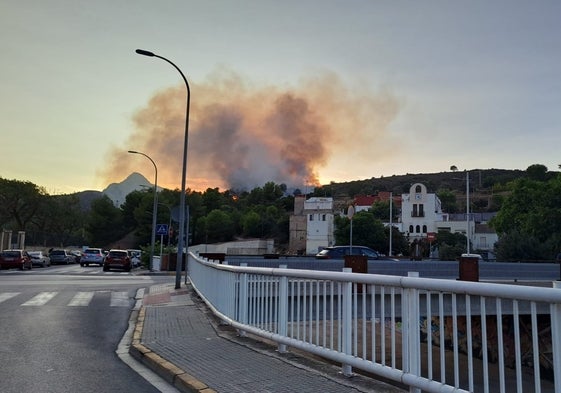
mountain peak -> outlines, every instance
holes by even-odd
[[[102,192],[110,198],[116,206],[119,206],[125,202],[126,196],[130,193],[134,191],[141,190],[155,187],[141,174],[136,172],[132,172],[126,179],[119,183],[113,183],[103,190]]]

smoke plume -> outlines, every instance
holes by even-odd
[[[284,88],[269,86],[255,87],[234,73],[221,71],[200,84],[191,84],[191,100],[188,147],[187,187],[194,190],[218,187],[223,189],[248,190],[271,181],[291,187],[301,187],[305,184],[319,185],[319,171],[334,157],[345,152],[351,159],[370,158],[372,165],[386,153],[380,146],[391,146],[393,139],[387,131],[388,124],[394,119],[399,108],[397,100],[386,92],[372,93],[363,86],[351,89],[347,87],[333,74],[320,75],[302,82],[295,88]],[[158,186],[172,189],[180,187],[184,139],[186,90],[184,84],[156,93],[146,106],[133,116],[135,129],[123,148],[114,147],[108,155],[107,166],[100,172],[106,184],[121,180],[133,172],[144,172],[150,180],[153,168],[148,160],[132,157],[126,150],[137,150],[149,155],[158,165]]]

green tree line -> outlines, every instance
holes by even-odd
[[[134,191],[128,195],[122,205],[117,206],[105,195],[84,206],[77,194],[61,195],[49,195],[44,189],[30,182],[0,178],[0,226],[13,232],[25,231],[27,245],[48,246],[88,245],[104,247],[132,233],[140,246],[151,242],[153,194],[151,190]],[[500,236],[495,251],[499,260],[551,260],[561,249],[561,173],[548,171],[541,163],[530,166],[517,179],[494,183],[491,187],[496,191],[491,198],[497,212],[490,224]],[[299,191],[289,194],[285,185],[269,182],[250,191],[236,192],[232,190],[221,191],[217,188],[209,188],[203,192],[187,190],[185,199],[189,209],[189,244],[224,242],[240,238],[273,238],[280,252],[286,251],[289,235],[289,218],[294,208],[294,197]],[[390,237],[389,228],[381,223],[389,220],[389,202],[376,202],[369,211],[357,213],[353,218],[353,244],[369,246],[383,253],[388,253]],[[173,209],[179,205],[181,191],[163,189],[158,194],[158,223],[171,223],[175,230],[168,242],[175,244],[177,240],[177,223],[171,219]],[[465,250],[466,236],[458,234],[439,233],[435,242],[450,260]],[[350,221],[344,216],[335,218],[335,238],[337,244],[349,244]],[[409,255],[409,243],[395,228],[392,234],[392,255]],[[448,212],[458,210],[456,195],[444,186],[437,188],[437,193]],[[397,223],[400,213],[397,207],[393,205],[392,218]],[[473,213],[485,207],[477,205],[477,199],[470,208]],[[326,191],[320,187],[315,192]]]
[[[133,233],[139,246],[150,242],[152,228],[153,194],[151,190],[134,191],[128,194],[123,204],[117,207],[106,195],[94,199],[89,206],[81,206],[80,199],[77,194],[63,195],[48,195],[44,189],[29,182],[0,178],[0,226],[15,233],[26,231],[26,244],[41,246],[95,245],[105,247],[127,235]],[[286,195],[286,186],[268,182],[262,187],[257,187],[250,191],[237,193],[230,190],[221,192],[218,188],[209,188],[203,192],[187,190],[185,200],[189,210],[189,244],[222,242],[240,238],[274,238],[277,244],[286,245],[288,241],[289,217],[294,207],[294,195]],[[163,189],[158,194],[158,223],[171,223],[174,230],[168,241],[173,244],[177,243],[178,223],[172,220],[173,210],[180,205],[180,191]]]

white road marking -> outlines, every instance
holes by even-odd
[[[111,293],[111,297],[110,306],[113,307],[129,307],[129,300],[128,293],[126,292],[113,292]]]
[[[126,291],[121,292],[103,291],[81,291],[76,293],[67,305],[71,307],[85,307],[90,305],[96,293],[98,294],[110,292],[110,307],[131,307],[131,299]],[[41,306],[45,305],[56,296],[60,293],[58,292],[40,292],[25,302],[20,305],[23,306]],[[5,292],[0,294],[0,303],[22,294],[22,292]]]
[[[78,292],[68,304],[68,306],[88,306],[90,303],[94,295],[94,292]]]
[[[5,301],[20,294],[20,292],[9,292],[5,293],[0,293],[0,303]]]
[[[40,306],[45,304],[58,294],[58,292],[41,292],[28,301],[22,304],[22,306]]]

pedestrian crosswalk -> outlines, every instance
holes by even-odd
[[[111,307],[130,307],[134,301],[127,292],[113,291],[79,291],[74,293],[51,291],[45,291],[36,293],[20,292],[0,292],[0,305],[5,302],[25,307],[37,307],[51,304],[59,306],[80,307],[85,307],[90,306],[96,297],[103,303],[107,303]]]
[[[92,267],[85,267],[83,268],[78,265],[70,265],[63,267],[59,266],[55,266],[48,268],[34,268],[30,271],[28,270],[22,271],[18,269],[2,270],[0,272],[3,275],[8,275],[12,274],[16,275],[27,274],[25,275],[34,274],[68,274],[91,275],[125,275],[129,276],[134,273],[124,271],[114,270],[107,272],[103,272],[102,268]]]

